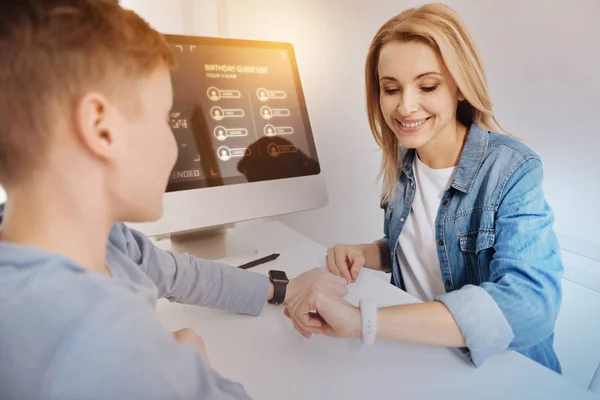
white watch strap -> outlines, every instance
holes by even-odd
[[[377,330],[377,306],[374,300],[367,299],[362,299],[359,303],[361,314],[362,333],[361,338],[362,343],[368,345],[372,345],[375,341]]]

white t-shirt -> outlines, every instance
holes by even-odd
[[[437,296],[446,292],[443,284],[437,250],[435,234],[435,223],[441,200],[445,192],[450,186],[455,167],[440,169],[433,169],[425,165],[415,153],[413,164],[416,192],[411,210],[398,240],[397,255],[406,291],[424,301],[431,301]]]

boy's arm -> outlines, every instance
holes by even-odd
[[[142,233],[129,228],[124,224],[119,224],[119,229],[122,235],[111,235],[111,240],[124,241],[117,245],[121,248],[125,248],[129,256],[147,275],[158,287],[159,297],[164,297],[170,300],[182,303],[202,306],[251,315],[259,315],[268,299],[270,283],[266,276],[214,262],[199,259],[187,254],[178,254],[165,251],[158,248]]]
[[[249,399],[242,386],[221,376],[208,366],[199,352],[192,346],[178,344],[172,335],[161,326],[152,308],[140,298],[126,293],[114,293],[100,301],[66,334],[62,345],[56,352],[46,376],[43,391],[44,397],[66,399],[98,398],[109,399]],[[210,357],[210,344],[207,351]]]

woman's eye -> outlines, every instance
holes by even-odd
[[[437,89],[437,86],[428,86],[426,87],[422,87],[421,90],[425,92],[432,92]]]

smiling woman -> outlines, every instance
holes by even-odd
[[[508,348],[513,349],[557,372],[562,370],[553,347],[554,327],[562,296],[561,281],[563,270],[558,243],[553,227],[554,215],[545,199],[542,187],[542,162],[535,152],[511,136],[503,134],[493,112],[482,61],[472,38],[458,14],[443,4],[430,4],[409,9],[389,19],[375,35],[368,52],[365,71],[368,119],[374,136],[383,153],[381,173],[384,177],[380,203],[384,211],[384,238],[374,243],[351,246],[338,244],[327,252],[328,269],[353,282],[362,267],[392,272],[392,284],[423,300],[423,304],[359,310],[339,299],[316,303],[316,310],[334,332],[360,332],[360,321],[371,323],[370,336],[403,341],[463,348],[475,366],[481,365],[485,359]],[[353,315],[345,322],[337,320],[335,315]]]

